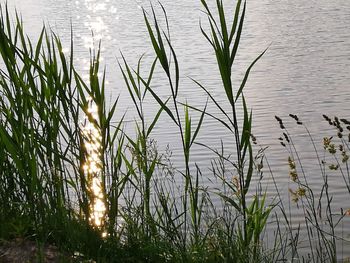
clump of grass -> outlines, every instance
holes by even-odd
[[[112,136],[109,122],[113,114],[114,108],[107,112],[104,108],[104,103],[100,92],[104,90],[98,86],[96,59],[92,62],[90,74],[91,85],[87,87],[73,67],[73,41],[69,57],[62,52],[62,44],[57,36],[43,28],[35,46],[24,33],[23,24],[18,15],[12,25],[7,7],[1,9],[0,32],[0,48],[2,68],[0,74],[1,95],[0,102],[1,187],[1,221],[3,226],[1,236],[8,239],[18,236],[31,236],[43,242],[57,243],[69,250],[79,249],[84,244],[84,251],[91,251],[102,241],[97,232],[91,228],[87,220],[89,216],[89,202],[86,179],[81,168],[81,164],[85,157],[82,148],[83,142],[80,129],[80,122],[86,108],[87,102],[85,95],[90,94],[101,107],[100,114],[104,116],[99,124],[104,137],[104,149]]]
[[[202,27],[203,34],[213,48],[215,52],[224,90],[231,108],[231,112],[225,112],[222,107],[203,85],[197,81],[193,80],[203,91],[207,93],[208,97],[226,118],[223,119],[216,117],[206,112],[207,105],[202,109],[197,109],[185,103],[180,103],[177,98],[181,88],[179,83],[180,69],[175,50],[170,39],[166,10],[162,7],[166,23],[166,30],[162,30],[153,9],[152,10],[154,26],[153,28],[145,11],[144,16],[152,45],[160,65],[167,77],[170,93],[168,99],[162,100],[153,89],[147,80],[140,79],[146,89],[160,106],[160,110],[166,113],[178,128],[184,156],[184,170],[182,174],[184,178],[184,183],[181,215],[181,230],[185,237],[179,233],[183,249],[186,249],[188,240],[191,247],[203,247],[209,234],[216,222],[211,223],[208,231],[202,233],[203,223],[203,206],[206,201],[207,194],[200,195],[198,183],[202,171],[197,165],[191,170],[190,163],[191,147],[195,142],[205,116],[210,116],[224,126],[232,135],[236,143],[236,160],[228,159],[230,172],[238,174],[238,185],[232,184],[225,176],[221,177],[225,186],[229,186],[230,192],[219,192],[218,194],[224,201],[225,205],[230,206],[229,211],[235,213],[236,220],[229,223],[232,227],[227,233],[229,242],[226,247],[231,250],[233,246],[239,245],[242,257],[248,256],[250,248],[254,247],[253,258],[257,255],[257,249],[261,232],[265,225],[270,209],[264,210],[264,198],[260,201],[258,195],[248,208],[247,201],[247,196],[254,168],[254,160],[251,142],[251,131],[252,115],[249,111],[244,98],[243,91],[251,69],[261,57],[265,51],[254,61],[247,70],[240,86],[235,90],[232,83],[231,76],[232,68],[240,41],[245,13],[245,2],[241,11],[242,1],[237,1],[235,14],[231,25],[227,23],[222,1],[216,1],[216,9],[219,18],[216,19],[205,1],[201,1],[208,18],[211,31],[209,36]],[[199,120],[192,132],[192,121],[190,115],[190,109],[201,112]],[[244,119],[242,124],[238,123],[238,100],[242,101],[243,108],[241,109]],[[179,104],[184,105],[184,113],[180,112]],[[228,257],[234,259],[236,254],[229,252]],[[194,239],[188,239],[186,233],[191,233]],[[169,103],[171,103],[174,111],[170,110]],[[230,197],[234,193],[234,198]]]
[[[247,256],[247,247],[254,243],[254,258],[257,254],[259,237],[267,213],[260,215],[265,204],[257,199],[247,208],[246,200],[253,169],[252,151],[250,141],[251,117],[244,102],[244,119],[243,130],[239,132],[236,110],[236,101],[240,98],[244,99],[242,92],[251,66],[234,98],[230,75],[231,69],[240,39],[245,11],[245,4],[239,20],[241,1],[237,2],[232,28],[228,33],[222,1],[216,1],[221,29],[214,30],[215,19],[204,0],[202,1],[212,29],[212,40],[203,32],[215,49],[223,83],[232,111],[232,118],[225,113],[227,120],[216,119],[231,131],[237,143],[237,161],[230,161],[233,170],[238,172],[239,184],[237,190],[228,182],[223,182],[238,194],[233,199],[226,193],[217,193],[222,197],[230,212],[213,220],[202,215],[216,212],[210,198],[210,193],[199,184],[202,175],[201,168],[190,164],[191,147],[195,143],[205,116],[212,116],[206,112],[206,108],[199,110],[178,101],[180,70],[175,51],[170,40],[169,27],[163,32],[152,8],[154,28],[144,10],[144,18],[156,56],[146,79],[140,75],[141,59],[136,71],[132,70],[124,57],[120,65],[126,85],[135,107],[139,119],[136,123],[137,136],[133,138],[122,130],[122,120],[115,127],[111,124],[117,101],[107,110],[104,91],[105,76],[99,79],[99,63],[100,51],[92,53],[89,83],[85,83],[73,66],[73,41],[69,55],[62,53],[62,45],[58,37],[44,28],[35,46],[24,34],[23,25],[18,15],[13,26],[7,8],[1,10],[1,41],[0,50],[4,68],[1,72],[1,119],[0,140],[2,152],[1,186],[0,193],[3,200],[2,211],[2,223],[9,217],[14,219],[14,225],[6,224],[10,228],[3,231],[2,236],[9,238],[19,235],[35,235],[38,240],[56,243],[72,251],[76,250],[98,259],[101,252],[106,253],[106,257],[118,254],[117,247],[126,251],[139,251],[139,257],[146,260],[195,261],[206,258],[213,260],[236,258],[236,243],[244,252],[241,256]],[[89,116],[88,103],[95,103],[98,107],[95,118],[87,117],[100,132],[101,172],[101,193],[106,199],[106,219],[103,226],[95,228],[90,224],[92,199],[89,178],[83,168],[89,157],[84,145],[85,139],[80,122],[84,115]],[[183,146],[184,170],[178,172],[184,179],[184,185],[176,186],[156,180],[156,172],[170,171],[168,166],[163,163],[164,155],[150,149],[151,133],[164,111],[179,129],[180,140]],[[171,94],[167,101],[162,101],[153,90],[151,83],[154,69],[159,64],[166,74]],[[145,123],[144,98],[150,94],[161,107],[149,126]],[[201,111],[201,117],[193,131],[190,109]],[[242,218],[242,232],[239,224],[233,224],[225,221],[232,217],[231,212]],[[218,108],[223,109],[201,84],[197,83],[208,95]],[[211,256],[214,246],[218,249],[225,244],[223,253],[217,251]],[[217,233],[227,235],[227,239],[223,244]],[[100,236],[101,228],[106,232],[106,240]],[[261,224],[257,225],[256,216],[262,216]],[[246,168],[245,156],[248,152],[249,164]],[[167,106],[169,102],[173,104],[174,112]],[[234,227],[225,230],[222,224]],[[154,257],[150,255],[153,250],[158,251]],[[165,16],[168,25],[165,8],[161,6]],[[180,195],[176,194],[174,189],[180,189]],[[212,208],[205,209],[206,204]]]
[[[337,138],[333,137],[324,137],[322,148],[319,147],[305,124],[301,121],[297,115],[291,114],[289,116],[295,121],[296,125],[303,128],[306,133],[309,137],[309,142],[314,150],[316,165],[315,171],[319,172],[322,183],[320,188],[313,187],[309,181],[309,173],[305,168],[305,162],[300,154],[294,142],[294,137],[289,132],[288,128],[282,119],[276,116],[281,129],[283,130],[282,135],[279,139],[281,144],[287,151],[289,156],[288,161],[290,178],[293,183],[289,190],[291,200],[301,209],[305,219],[304,224],[300,225],[297,229],[293,229],[292,225],[295,224],[291,216],[286,214],[287,210],[282,206],[282,212],[284,216],[280,223],[284,221],[288,230],[285,238],[291,239],[291,257],[310,262],[337,262],[342,253],[338,249],[348,242],[343,237],[339,235],[339,229],[345,219],[346,213],[341,209],[340,213],[335,211],[333,198],[333,194],[330,188],[330,184],[331,176],[335,175],[339,172],[344,181],[345,191],[349,191],[349,174],[347,153],[349,149],[349,141],[343,138],[343,133],[346,133],[342,126],[348,122],[344,118],[342,124],[336,116],[333,120],[324,114],[323,116],[328,123],[336,128]],[[307,235],[306,240],[300,240],[301,231],[305,231]],[[303,250],[304,243],[308,244],[307,254],[304,248]]]

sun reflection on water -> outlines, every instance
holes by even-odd
[[[113,17],[117,13],[117,9],[115,5],[108,0],[101,1],[95,0],[85,0],[81,1],[75,1],[76,8],[80,10],[81,9],[85,9],[85,15],[81,16],[79,12],[77,19],[82,19],[82,23],[93,35],[93,37],[89,34],[81,36],[83,43],[84,47],[88,49],[92,49],[96,43],[103,39],[107,39],[109,42],[113,39],[109,31],[108,23],[106,23],[105,18],[110,19],[111,14]]]
[[[101,180],[103,164],[102,161],[102,144],[101,146],[102,139],[101,132],[97,124],[99,119],[98,116],[98,106],[95,104],[90,97],[88,101],[88,106],[82,129],[86,159],[82,167],[88,182],[88,188],[90,200],[89,210],[90,208],[90,216],[89,220],[92,225],[100,229],[103,228],[106,209],[104,192]]]

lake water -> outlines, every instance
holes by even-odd
[[[253,132],[260,144],[269,146],[266,153],[277,183],[284,198],[288,200],[288,188],[293,187],[288,174],[287,159],[288,155],[277,139],[282,134],[273,116],[287,117],[289,113],[297,114],[310,130],[318,147],[322,150],[322,137],[335,134],[322,119],[322,114],[350,118],[350,0],[279,0],[249,0],[247,7],[247,11],[241,44],[234,69],[233,78],[237,87],[247,67],[268,45],[268,51],[255,67],[251,74],[245,89],[245,94],[248,104],[253,110],[254,125]],[[102,40],[104,62],[107,66],[108,94],[112,102],[120,93],[121,99],[119,110],[120,114],[127,110],[131,121],[133,112],[117,63],[121,50],[132,66],[136,66],[139,57],[145,53],[144,65],[146,71],[154,57],[144,24],[141,6],[149,10],[149,1],[137,0],[9,0],[9,7],[15,7],[22,14],[26,31],[32,37],[37,37],[44,21],[60,36],[64,44],[69,47],[71,24],[74,31],[75,53],[77,64],[83,72],[88,69],[89,55],[88,49],[93,45],[92,31],[95,41]],[[196,79],[209,89],[219,102],[227,106],[224,92],[221,85],[213,51],[200,32],[199,25],[200,18],[205,23],[205,16],[200,12],[201,8],[200,1],[179,0],[175,1],[163,0],[170,23],[171,37],[179,59],[181,75],[180,92],[182,101],[187,101],[195,107],[204,107],[206,96],[188,77]],[[295,137],[294,142],[304,162],[309,184],[319,190],[322,182],[312,146],[303,127],[296,128],[289,117],[287,123]],[[153,135],[162,151],[168,143],[173,151],[172,159],[175,166],[180,167],[182,161],[175,129],[164,114]],[[219,147],[221,139],[231,148],[233,139],[216,121],[207,118],[198,139],[212,147]],[[350,208],[350,204],[343,202],[350,197],[341,176],[337,174],[330,179],[330,186],[334,199],[334,209],[338,212],[342,207],[345,211]],[[209,165],[208,160],[213,157],[213,153],[196,146],[193,150],[192,158],[204,171]],[[170,91],[161,77],[153,84],[158,94],[164,98]],[[350,241],[350,229],[349,220],[345,220],[340,235]],[[271,179],[266,172],[265,184],[271,197],[275,194]],[[303,220],[302,212],[292,203],[292,214],[296,221]],[[339,253],[341,257],[350,256],[350,243],[345,243]],[[146,109],[151,117],[157,109],[154,103],[148,103]],[[204,178],[204,183],[209,183],[210,173],[206,172]],[[214,107],[208,107],[211,113],[219,113]],[[156,1],[150,1],[156,6],[156,10],[161,13]],[[228,8],[231,1],[224,1]],[[198,116],[194,115],[194,120],[198,120]]]

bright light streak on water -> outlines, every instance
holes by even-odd
[[[106,210],[104,191],[102,186],[101,177],[103,165],[102,160],[102,147],[101,143],[102,139],[101,132],[99,128],[96,124],[99,120],[98,115],[98,108],[94,102],[90,98],[88,101],[88,107],[82,128],[82,132],[84,143],[85,154],[86,158],[85,162],[82,166],[89,185],[88,188],[90,199],[90,216],[89,220],[92,225],[98,227],[96,228],[102,229],[104,224],[104,218]]]

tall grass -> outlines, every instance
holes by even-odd
[[[290,118],[294,121],[297,126],[302,128],[309,139],[309,143],[314,151],[314,171],[309,171],[304,167],[311,164],[306,163],[302,156],[303,152],[298,151],[294,141],[296,139],[289,131],[288,127],[282,119],[276,116],[278,122],[282,131],[282,135],[279,139],[280,143],[288,152],[288,158],[289,174],[292,185],[289,190],[291,200],[302,212],[304,218],[304,222],[294,222],[290,214],[288,215],[287,209],[280,200],[280,206],[283,217],[278,223],[285,224],[287,230],[285,238],[290,240],[290,248],[291,258],[303,260],[309,262],[340,262],[337,260],[342,259],[342,252],[338,251],[344,247],[348,247],[349,241],[343,235],[341,228],[347,221],[348,212],[338,208],[343,205],[334,202],[334,191],[330,187],[334,176],[338,177],[337,181],[343,179],[344,186],[342,189],[346,195],[349,191],[349,172],[348,165],[349,135],[350,127],[343,127],[350,122],[346,119],[339,120],[336,116],[332,119],[325,115],[323,115],[325,119],[331,126],[335,127],[336,132],[336,136],[329,135],[323,138],[322,148],[318,145],[305,124],[295,114],[290,114]],[[320,186],[315,186],[310,183],[310,174],[319,173]],[[297,229],[292,227],[299,223]],[[304,232],[307,238],[301,236]],[[303,248],[302,244],[306,245],[307,249]]]
[[[85,95],[89,94],[100,107],[99,115],[103,116],[99,125],[103,135],[103,148],[109,147],[112,135],[110,123],[114,108],[107,112],[104,108],[104,87],[99,84],[97,79],[98,65],[98,58],[92,58],[89,86],[82,82],[73,65],[73,42],[69,58],[63,54],[61,43],[57,36],[43,28],[35,46],[24,33],[23,24],[17,14],[13,25],[6,6],[1,12],[0,35],[1,35],[0,46],[2,65],[0,77],[1,87],[0,103],[1,107],[0,143],[2,151],[1,158],[1,218],[4,223],[1,232],[6,239],[19,235],[29,236],[34,235],[41,241],[58,242],[71,248],[71,246],[80,246],[80,240],[93,247],[99,242],[99,234],[94,232],[88,225],[89,211],[89,199],[86,179],[80,166],[85,160],[80,122],[87,108],[87,101]]]
[[[271,204],[261,186],[251,185],[252,177],[263,178],[264,148],[254,153],[255,138],[251,133],[253,118],[244,96],[244,88],[254,64],[264,55],[265,51],[254,60],[246,71],[240,85],[235,87],[231,79],[232,69],[239,46],[247,3],[237,0],[232,21],[227,17],[222,1],[216,0],[213,11],[205,0],[200,0],[208,19],[208,29],[201,27],[203,37],[212,46],[220,74],[222,85],[230,110],[226,111],[205,85],[193,79],[193,83],[209,97],[201,110],[178,100],[181,91],[180,76],[181,69],[170,35],[170,26],[165,8],[159,5],[166,22],[161,25],[154,9],[142,12],[155,56],[153,64],[145,66],[141,58],[134,69],[122,54],[119,64],[125,84],[135,109],[135,134],[128,134],[124,129],[124,117],[116,120],[117,100],[108,107],[105,95],[105,73],[100,77],[100,48],[91,51],[89,81],[85,82],[73,64],[74,44],[72,40],[69,54],[63,53],[60,39],[52,32],[44,28],[35,44],[25,35],[22,22],[17,14],[13,22],[7,8],[1,7],[0,34],[1,69],[0,74],[0,225],[0,239],[23,237],[55,244],[63,251],[100,262],[274,262],[303,257],[299,252],[299,230],[295,231],[281,198]],[[290,151],[289,163],[293,180],[299,188],[292,196],[301,200],[307,227],[311,257],[304,260],[315,262],[335,262],[337,258],[335,229],[340,220],[335,223],[331,205],[332,198],[328,189],[325,164],[318,158],[324,185],[321,194],[328,204],[325,212],[329,229],[325,230],[320,224],[315,198],[290,135],[286,130],[282,143]],[[91,188],[91,174],[85,172],[83,165],[90,161],[82,122],[84,117],[99,130],[100,144],[97,156],[101,179],[101,194],[106,206],[105,217],[98,225],[91,222],[94,195]],[[168,152],[160,153],[151,134],[162,114],[176,125],[184,162],[182,168],[173,168]],[[196,140],[207,117],[213,119],[230,133],[235,144],[232,155],[226,154],[227,146],[222,144],[221,149],[214,149]],[[221,190],[201,183],[203,167],[191,162],[191,149],[195,144],[217,155],[211,162],[210,170],[213,177],[221,183]],[[153,87],[154,70],[158,67],[165,73],[169,95],[165,100],[159,97]],[[263,238],[266,226],[277,212],[275,207],[280,208],[283,218],[276,221],[277,232],[271,249]],[[345,167],[340,170],[348,188],[349,173],[347,155],[348,144],[342,135],[342,156]],[[145,99],[153,99],[158,109],[150,123],[146,122]],[[216,107],[223,117],[213,115],[207,109],[209,102]],[[91,103],[97,105],[96,118],[92,118],[88,108]],[[339,121],[333,120],[340,133],[344,131]],[[197,124],[192,121],[192,115],[200,113]],[[213,203],[217,198],[222,203],[219,208]],[[332,143],[327,143],[326,150],[331,153]],[[335,167],[341,168],[338,158]],[[281,128],[286,129],[279,117]]]

